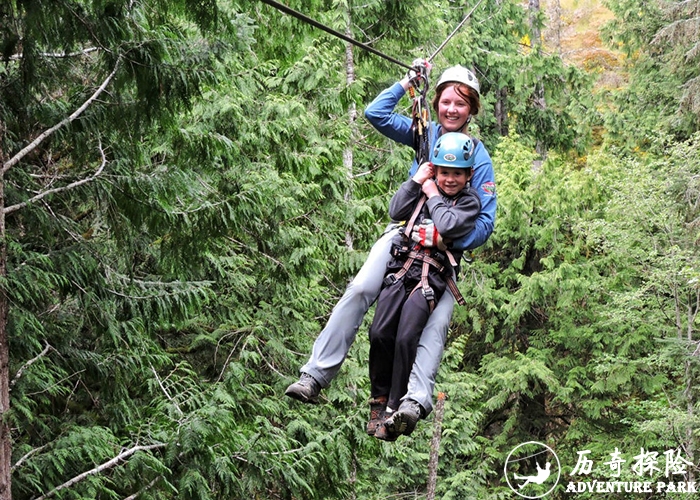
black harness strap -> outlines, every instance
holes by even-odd
[[[431,313],[435,306],[434,293],[428,282],[428,273],[430,264],[436,268],[439,273],[443,273],[444,265],[429,256],[429,251],[417,243],[414,248],[409,254],[403,266],[398,272],[386,276],[383,283],[388,286],[394,284],[406,274],[413,263],[417,260],[421,260],[423,263],[421,277],[421,282],[412,290],[411,294],[415,292],[420,285],[425,296],[429,303]],[[422,209],[428,197],[423,194],[419,199],[413,212],[411,217],[404,228],[404,237],[410,240],[410,235],[416,220]],[[447,276],[446,281],[447,285],[458,304],[464,306],[466,302],[458,288],[452,276]],[[452,253],[448,250],[443,250],[447,256],[452,269],[456,269],[458,264]]]
[[[418,248],[411,251],[408,256],[402,267],[398,272],[388,275],[384,280],[384,284],[388,286],[392,285],[403,278],[415,261],[422,261],[421,280],[411,292],[409,296],[413,294],[418,288],[421,288],[425,297],[428,302],[431,314],[435,306],[435,295],[433,290],[428,281],[428,274],[430,266],[434,267],[438,273],[442,273],[445,269],[444,265],[430,256],[430,250],[417,245]],[[466,305],[466,302],[451,275],[445,278],[448,287],[459,305]],[[452,253],[446,250],[451,266],[456,267],[456,262]]]

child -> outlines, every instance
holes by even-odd
[[[463,236],[471,231],[481,210],[481,204],[477,193],[469,184],[473,171],[475,146],[472,138],[460,132],[448,132],[438,138],[431,159],[432,163],[423,163],[412,178],[403,183],[391,200],[389,214],[393,220],[409,220],[392,244],[392,257],[387,266],[383,288],[378,299],[374,319],[369,331],[370,342],[369,369],[371,386],[370,417],[367,427],[367,433],[383,440],[393,441],[402,433],[410,434],[413,429],[400,428],[403,422],[393,422],[390,417],[405,395],[420,336],[431,312],[448,285],[457,299],[463,301],[454,283],[462,251],[449,249],[450,241]]]

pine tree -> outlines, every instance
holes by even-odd
[[[610,45],[626,54],[625,64],[628,75],[628,84],[603,98],[610,108],[605,115],[606,125],[611,140],[624,143],[629,147],[648,147],[660,130],[667,130],[680,142],[689,139],[700,125],[698,110],[698,70],[697,19],[700,5],[697,1],[679,2],[641,2],[633,0],[616,0],[605,3],[616,15],[603,31]],[[635,123],[634,134],[630,134],[626,124]]]
[[[4,68],[0,77],[2,137],[1,219],[0,374],[1,445],[0,498],[46,498],[69,486],[93,498],[109,492],[143,489],[133,476],[117,485],[98,473],[134,456],[147,467],[159,467],[154,456],[167,446],[153,420],[137,432],[132,415],[159,414],[169,397],[159,401],[151,384],[167,369],[178,379],[176,367],[160,350],[151,325],[181,322],[209,296],[207,282],[178,277],[182,263],[171,233],[187,216],[187,202],[207,200],[207,186],[191,184],[197,170],[167,173],[178,165],[159,148],[175,123],[172,118],[186,109],[213,79],[214,65],[227,37],[235,33],[236,24],[219,23],[221,14],[214,2],[5,2],[2,7],[2,40]],[[217,40],[202,36],[217,31]],[[177,160],[187,165],[185,154]],[[160,396],[170,396],[165,386]],[[16,479],[10,488],[10,472]]]

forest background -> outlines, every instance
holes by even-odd
[[[469,305],[456,309],[436,387],[447,395],[441,425],[438,467],[430,481],[435,412],[410,436],[386,444],[364,434],[368,409],[366,321],[340,373],[317,406],[306,406],[283,397],[333,306],[386,223],[389,196],[406,177],[412,151],[382,138],[360,115],[380,90],[402,77],[404,69],[254,0],[11,0],[0,3],[0,158],[0,499],[312,499],[515,498],[502,474],[508,452],[528,440],[545,443],[556,451],[568,476],[582,449],[597,461],[590,477],[605,480],[611,474],[601,462],[617,447],[628,464],[640,450],[676,450],[691,464],[699,463],[698,412],[700,271],[698,257],[700,193],[700,1],[485,1],[436,57],[434,75],[456,62],[474,69],[481,82],[484,107],[471,130],[490,149],[497,177],[498,213],[495,233],[463,270],[458,284]],[[477,2],[397,0],[290,0],[286,4],[405,63],[432,54]],[[581,498],[626,498],[622,495],[582,493]],[[590,11],[605,22],[588,31]],[[674,479],[695,480],[696,465]],[[620,480],[640,480],[626,467]],[[564,497],[562,484],[548,498]]]

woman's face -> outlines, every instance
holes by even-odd
[[[456,92],[454,85],[450,85],[444,89],[438,102],[438,120],[443,128],[443,132],[456,132],[461,131],[470,115],[470,107],[467,101]]]

